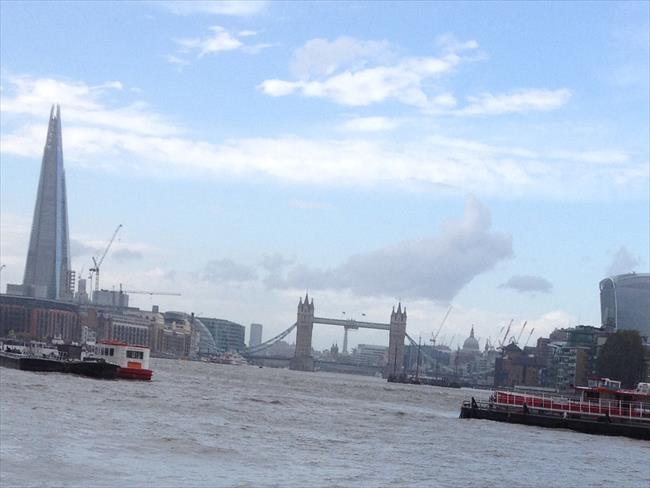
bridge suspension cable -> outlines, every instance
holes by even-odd
[[[256,346],[250,347],[246,350],[246,354],[256,354],[270,347],[276,343],[280,341],[290,334],[297,325],[297,323],[295,323],[287,329],[281,333],[266,341]]]

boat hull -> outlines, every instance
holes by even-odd
[[[119,367],[118,370],[118,377],[123,379],[138,380],[147,381],[151,380],[153,372],[152,370],[139,368],[123,368]]]
[[[68,372],[66,363],[59,360],[16,355],[8,353],[0,353],[0,366],[27,371],[40,372],[60,372],[64,373]]]
[[[100,379],[117,379],[119,367],[113,364],[102,362],[80,361],[74,361],[69,363],[69,373]]]
[[[499,408],[488,408],[474,407],[464,404],[461,408],[460,418],[471,419],[480,419],[550,428],[559,428],[568,429],[584,433],[614,436],[622,436],[646,440],[650,440],[650,425],[630,422],[609,421],[603,417],[597,420],[567,417],[563,418],[562,416],[527,413]]]
[[[26,371],[39,372],[50,372],[69,373],[99,379],[114,379],[117,377],[119,368],[117,365],[99,361],[68,361],[57,359],[50,359],[25,356],[2,352],[0,355],[0,366]]]

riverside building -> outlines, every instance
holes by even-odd
[[[216,344],[216,347],[219,352],[239,352],[245,350],[245,326],[223,319],[204,317],[197,317],[202,322],[212,335]]]

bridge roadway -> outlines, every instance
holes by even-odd
[[[378,323],[370,322],[358,321],[351,319],[334,319],[330,318],[314,317],[313,322],[315,323],[329,325],[336,325],[345,327],[349,329],[354,329],[363,328],[383,330],[390,330],[390,324]]]

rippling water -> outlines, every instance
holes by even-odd
[[[458,420],[460,401],[471,392],[433,387],[389,384],[378,378],[320,373],[303,373],[277,369],[218,365],[184,361],[152,360],[155,375],[153,382],[101,381],[68,375],[0,369],[0,486],[169,487],[231,486],[244,487],[275,486],[319,486],[570,487],[650,487],[650,443],[624,438],[614,438],[477,420]]]

